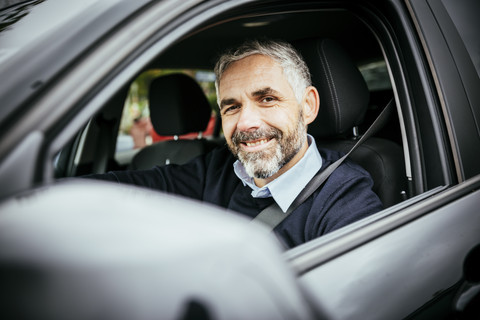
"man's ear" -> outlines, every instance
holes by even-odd
[[[306,88],[302,107],[303,109],[303,115],[305,123],[305,124],[309,124],[314,121],[317,116],[319,109],[320,100],[318,92],[316,88],[312,86],[310,86]]]

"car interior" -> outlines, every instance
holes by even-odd
[[[319,146],[347,152],[370,126],[391,99],[396,100],[390,68],[379,38],[366,18],[366,14],[353,8],[307,7],[290,5],[272,7],[247,5],[213,17],[162,52],[148,65],[137,72],[137,77],[124,85],[61,152],[55,158],[55,176],[59,178],[106,172],[112,170],[138,170],[171,163],[182,163],[224,144],[215,96],[211,94],[213,82],[211,77],[216,58],[226,49],[242,42],[246,39],[261,38],[281,39],[289,42],[300,51],[310,69],[313,83],[320,92],[320,110],[317,119],[308,127],[308,131],[316,140]],[[405,144],[407,140],[399,112],[391,112],[387,123],[350,156],[373,176],[375,190],[386,209],[418,193],[410,184],[409,151]],[[128,148],[120,148],[122,127],[128,110],[132,105],[129,95],[140,90],[134,83],[142,74],[153,70],[160,74],[143,83],[146,105],[139,115],[148,117],[155,134],[164,138],[147,141],[144,146],[136,147],[130,143]],[[197,74],[209,75],[210,97],[205,93],[204,84],[199,84]],[[137,109],[129,121],[131,125],[138,121],[139,113]],[[212,129],[206,134],[209,125]]]
[[[159,141],[143,148],[132,158],[129,168],[134,169],[149,169],[156,165],[173,163],[182,164],[187,162],[196,156],[207,153],[224,142],[213,139],[205,139],[201,134],[207,127],[211,118],[212,110],[207,98],[197,82],[188,75],[181,73],[175,73],[155,78],[149,86],[149,111],[152,124],[155,132],[163,136],[179,136],[194,132],[201,133],[193,139],[178,139]]]

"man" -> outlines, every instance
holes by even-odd
[[[205,201],[237,211],[253,218],[275,201],[284,213],[298,194],[318,171],[325,168],[340,157],[339,153],[322,149],[320,153],[313,138],[307,134],[307,125],[316,118],[319,107],[319,96],[317,90],[312,86],[307,66],[295,49],[287,43],[271,41],[252,41],[244,44],[235,51],[222,56],[215,67],[217,96],[222,120],[222,125],[228,148],[219,148],[184,165],[171,165],[140,171],[112,172],[95,177],[144,186]],[[287,247],[296,246],[381,210],[381,202],[371,189],[373,185],[371,178],[364,169],[347,160],[330,175],[330,179],[274,229]]]

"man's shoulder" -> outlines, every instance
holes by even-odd
[[[317,148],[319,151],[321,155],[324,162],[328,163],[332,163],[341,158],[345,153],[328,148],[316,145],[318,146]]]
[[[231,171],[233,175],[233,163],[237,160],[230,151],[226,145],[224,146],[219,146],[205,154],[194,159],[190,163],[190,165],[202,167],[205,172],[208,176],[229,176]]]
[[[224,165],[227,163],[233,163],[236,159],[226,145],[222,145],[215,148],[209,152],[202,156],[205,158],[207,162],[212,163],[216,163]]]

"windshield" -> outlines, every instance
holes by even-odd
[[[51,32],[58,29],[73,18],[100,0],[84,0],[80,1],[62,0],[37,0],[35,1],[7,1],[0,8],[0,64],[2,64],[29,45],[40,41]]]

